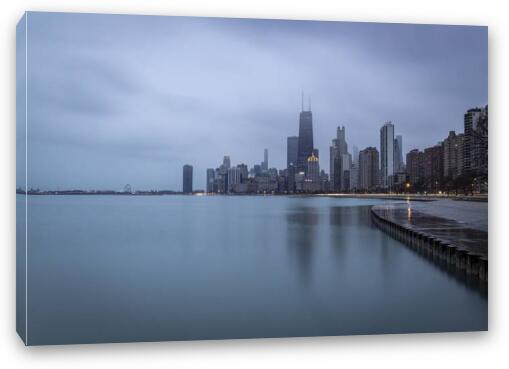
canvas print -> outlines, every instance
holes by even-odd
[[[482,26],[363,23],[350,22],[26,12],[16,28],[16,120],[17,332],[26,345],[324,336],[471,331],[488,330],[488,29]]]

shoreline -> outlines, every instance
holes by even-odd
[[[458,276],[463,276],[483,282],[488,282],[488,232],[471,228],[455,220],[430,215],[412,210],[397,205],[375,205],[371,207],[372,220],[377,227],[394,238],[399,240],[407,246],[437,264],[444,265]]]
[[[230,197],[251,196],[277,196],[300,197],[320,197],[343,198],[376,199],[387,200],[410,201],[420,201],[429,202],[444,199],[456,201],[488,202],[488,195],[475,195],[471,196],[459,195],[431,194],[427,195],[417,194],[385,194],[381,193],[363,194],[341,193],[321,193],[317,194],[309,193],[287,194],[258,193],[242,194],[208,194],[200,192],[199,193],[187,194],[177,192],[163,191],[154,192],[146,191],[138,193],[130,193],[109,191],[95,192],[52,191],[45,191],[43,192],[16,192],[16,195],[45,196],[137,196],[173,196],[177,195],[182,196],[226,196]]]

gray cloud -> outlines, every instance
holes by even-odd
[[[205,168],[217,166],[225,154],[230,154],[233,162],[251,165],[261,162],[265,146],[269,149],[271,166],[284,167],[286,159],[286,136],[297,134],[301,89],[311,95],[314,118],[315,146],[321,151],[320,164],[328,171],[328,147],[338,124],[346,125],[349,146],[379,146],[379,128],[387,119],[394,122],[397,134],[403,134],[405,151],[434,144],[453,129],[461,131],[463,113],[467,108],[487,103],[487,29],[482,27],[260,20],[70,14],[61,13],[28,13],[29,71],[29,186],[45,188],[122,188],[126,182],[137,188],[178,189],[181,183],[181,168],[186,162],[195,166],[195,188],[204,188]]]

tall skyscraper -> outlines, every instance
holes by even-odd
[[[268,164],[268,149],[265,148],[264,151],[264,160],[262,164],[262,170],[267,171],[269,167]]]
[[[352,159],[350,153],[346,153],[341,155],[342,165],[341,179],[340,181],[341,187],[341,191],[349,191],[350,189],[350,174],[352,163]]]
[[[304,184],[304,191],[309,192],[316,192],[320,191],[321,187],[320,177],[319,158],[312,153],[310,157],[308,157],[307,162],[307,173]]]
[[[349,179],[350,185],[350,190],[357,190],[359,187],[359,165],[358,158],[356,162],[352,162],[352,166],[351,166]]]
[[[230,168],[231,167],[231,163],[230,158],[229,156],[224,156],[223,161],[223,165],[226,170]]]
[[[330,148],[330,186],[333,191],[337,192],[345,190],[344,180],[345,172],[350,170],[351,158],[348,153],[348,146],[346,142],[346,136],[345,127],[339,127],[338,125],[336,133],[336,138],[332,140],[332,144]]]
[[[216,191],[214,191],[215,175],[215,170],[212,168],[208,168],[206,172],[206,192],[208,193],[212,193]]]
[[[359,150],[357,146],[355,144],[353,147],[353,156],[352,161],[358,164],[359,156]]]
[[[307,172],[307,161],[308,157],[312,154],[314,146],[313,141],[313,131],[312,116],[311,107],[310,105],[308,111],[304,111],[304,106],[302,103],[302,110],[300,114],[299,121],[299,131],[298,148],[297,169],[299,172],[302,171]]]
[[[193,189],[193,166],[187,164],[183,166],[183,193],[187,194],[192,193]]]
[[[319,158],[312,154],[307,160],[307,164],[308,168],[307,171],[308,173],[307,178],[311,181],[315,183],[319,182],[320,175],[319,162]]]
[[[456,135],[455,131],[450,131],[448,136],[443,142],[443,163],[444,177],[450,179],[454,179],[461,175],[463,171],[464,138],[464,134]]]
[[[406,168],[411,185],[413,186],[422,184],[424,180],[424,153],[418,149],[414,149],[407,153],[406,158]]]
[[[291,163],[292,164],[296,167],[297,166],[298,156],[298,144],[299,138],[296,136],[291,136],[287,138],[287,168],[289,168]]]
[[[294,193],[296,189],[295,182],[296,171],[296,167],[295,164],[291,163],[290,164],[287,169],[287,175],[288,177],[287,182],[287,186],[288,190],[290,193]]]
[[[394,125],[390,122],[386,122],[380,130],[380,164],[381,187],[387,189],[390,185],[390,178],[394,173]]]
[[[342,156],[339,152],[337,145],[337,139],[335,139],[330,149],[330,190],[333,192],[340,192],[341,188],[343,168],[343,163]]]
[[[488,105],[483,108],[476,108],[468,110],[464,117],[464,133],[465,137],[464,148],[464,165],[465,171],[475,175],[486,175],[488,171]]]
[[[379,155],[378,150],[374,147],[369,147],[360,151],[359,156],[359,179],[358,188],[362,190],[369,191],[373,191],[378,187],[379,169]]]
[[[393,167],[394,173],[397,173],[399,170],[400,163],[399,152],[399,144],[397,140],[398,139],[394,139],[394,144],[393,142],[394,150],[394,160]]]
[[[404,167],[403,155],[402,140],[402,135],[397,135],[394,141],[394,173],[400,172],[403,171]]]

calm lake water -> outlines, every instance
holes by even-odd
[[[488,303],[485,295],[471,288],[372,225],[369,212],[370,205],[384,202],[379,200],[290,197],[154,196],[29,196],[28,208],[28,344],[43,344],[302,336],[481,330],[488,329]],[[24,237],[24,196],[17,196],[18,238]]]

